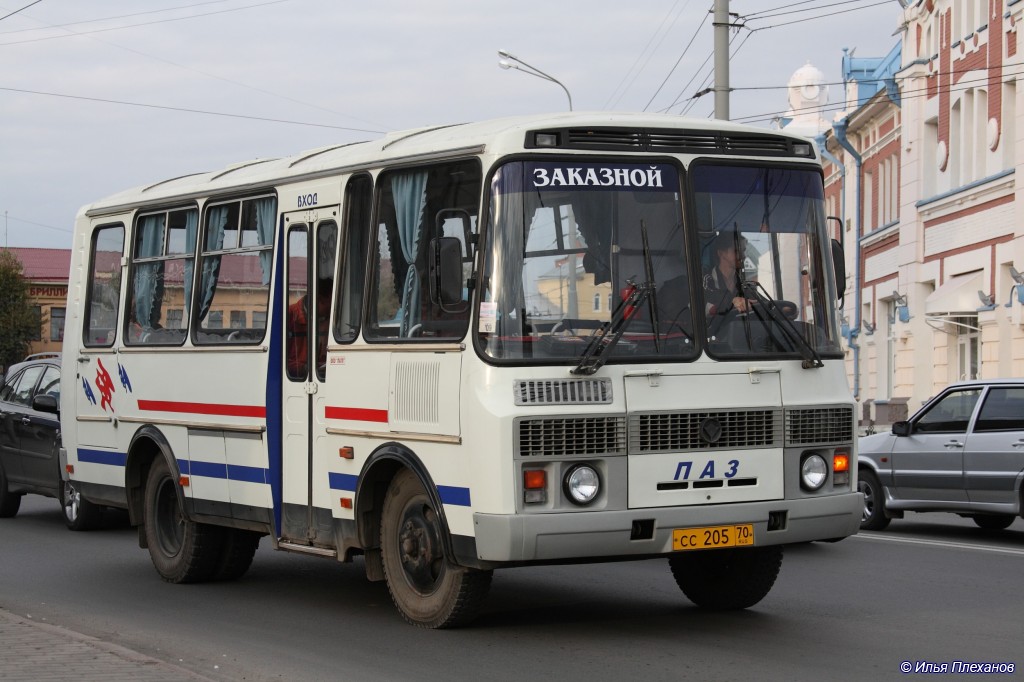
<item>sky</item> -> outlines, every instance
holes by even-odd
[[[371,3],[331,0],[0,0],[0,246],[71,248],[74,217],[82,206],[131,187],[262,158],[276,158],[327,145],[375,139],[390,131],[568,109],[568,97],[558,85],[518,71],[498,68],[500,48],[557,79],[569,90],[575,111],[649,111],[707,118],[713,114],[713,94],[690,99],[710,83],[712,45],[711,0],[520,0],[500,3],[485,0],[380,0]],[[840,83],[843,47],[862,57],[884,57],[899,41],[900,5],[897,0],[730,0],[734,21],[730,75],[732,120],[765,127],[787,108],[785,84],[808,61],[824,73],[826,83]],[[841,85],[829,86],[831,105],[843,101]]]

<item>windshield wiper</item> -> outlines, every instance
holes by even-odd
[[[820,356],[814,348],[804,338],[796,328],[792,321],[782,313],[775,301],[760,284],[754,281],[744,280],[739,282],[745,297],[755,299],[764,308],[771,320],[775,322],[784,333],[798,348],[803,358],[802,365],[803,369],[819,368],[824,366]]]
[[[655,352],[660,354],[660,344],[659,321],[656,293],[654,282],[651,254],[649,247],[648,234],[645,220],[641,219],[640,225],[645,272],[646,285],[649,290],[647,301],[654,339]]]
[[[592,337],[582,355],[579,363],[570,373],[580,375],[591,375],[597,372],[606,361],[626,330],[639,308],[654,293],[654,285],[650,282],[638,284],[632,279],[628,279],[629,293],[617,306],[609,319]]]

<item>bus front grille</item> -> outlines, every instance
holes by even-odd
[[[632,414],[629,419],[629,447],[631,453],[640,454],[651,453],[782,447],[782,412],[777,409],[744,409],[732,410]]]
[[[625,418],[621,416],[591,416],[587,417],[525,418],[517,419],[515,451],[519,457],[560,457],[606,455],[623,455],[626,451]]]
[[[816,444],[839,444],[853,442],[853,408],[849,406],[836,406],[834,407],[794,409],[786,410],[786,434],[787,444],[793,446]]]
[[[587,379],[517,380],[514,385],[515,405],[569,405],[592,404],[610,404],[612,400],[612,382],[607,378]]]

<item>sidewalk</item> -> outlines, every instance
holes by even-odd
[[[0,608],[0,681],[26,682],[75,680],[85,682],[213,682],[208,678],[131,650],[53,625],[37,622]]]

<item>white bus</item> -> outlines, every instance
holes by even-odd
[[[747,608],[766,596],[779,572],[784,544],[846,537],[858,530],[862,497],[856,490],[854,410],[836,324],[842,261],[826,229],[821,162],[809,141],[783,133],[669,116],[578,113],[515,118],[394,133],[372,142],[332,146],[154,183],[85,206],[77,217],[63,358],[65,474],[89,503],[126,508],[161,578],[174,583],[237,578],[248,569],[262,535],[277,549],[348,561],[361,554],[369,581],[385,580],[399,613],[416,626],[443,627],[465,623],[478,611],[496,567],[664,556],[682,591],[699,607]]]

